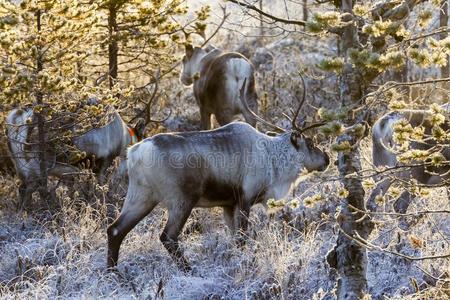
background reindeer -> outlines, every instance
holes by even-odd
[[[67,153],[61,153],[59,149],[55,149],[56,145],[49,142],[47,155],[48,175],[60,177],[78,172],[77,164],[85,158],[93,159],[94,172],[99,176],[100,181],[104,182],[104,174],[107,168],[117,156],[125,156],[127,147],[141,139],[146,125],[142,119],[137,122],[134,128],[127,126],[120,116],[116,111],[112,111],[111,121],[103,127],[94,128],[78,136],[73,136],[71,142],[84,156],[76,159],[70,158]],[[9,153],[14,163],[16,172],[21,181],[19,189],[19,205],[23,208],[29,203],[32,193],[38,188],[40,172],[39,158],[36,138],[34,132],[35,117],[32,108],[13,109],[6,118],[6,133],[8,140]],[[72,131],[74,125],[72,120],[67,125],[53,124],[55,128],[65,128]],[[57,134],[63,133],[61,129]]]
[[[171,115],[171,109],[164,119],[157,120],[151,118],[151,107],[159,97],[158,91],[159,87],[159,78],[155,76],[153,89],[150,95],[148,89],[142,89],[142,98],[139,106],[135,108],[135,115],[130,122],[136,124],[132,127],[127,125],[113,106],[107,106],[97,119],[106,120],[106,124],[94,126],[89,131],[83,130],[79,133],[75,133],[78,122],[78,113],[83,107],[102,104],[95,98],[90,98],[84,103],[79,103],[75,113],[65,111],[49,120],[48,124],[47,167],[48,175],[62,177],[80,172],[78,166],[82,163],[92,169],[97,176],[101,184],[105,183],[106,178],[105,174],[107,169],[118,156],[125,158],[127,147],[137,142],[143,138],[147,125],[151,123],[161,123],[167,120]],[[36,135],[36,118],[32,107],[20,109],[14,109],[8,115],[6,121],[6,135],[8,142],[9,155],[14,163],[15,170],[21,181],[19,188],[19,207],[24,208],[31,198],[31,194],[39,188],[40,164],[39,147]],[[121,162],[118,170],[114,173],[113,181],[120,181],[126,178],[126,163]],[[64,131],[70,131],[69,140],[63,140]],[[71,155],[74,149],[77,156]]]
[[[373,162],[375,166],[398,167],[400,171],[396,172],[392,175],[387,176],[377,184],[368,201],[368,208],[372,210],[376,210],[375,198],[379,195],[384,195],[395,180],[405,180],[416,179],[420,184],[431,185],[441,184],[447,182],[450,178],[450,167],[446,162],[441,166],[435,166],[428,162],[422,163],[418,162],[412,166],[403,166],[398,161],[396,150],[396,143],[394,139],[394,127],[396,123],[404,119],[408,121],[413,127],[424,126],[424,136],[431,136],[433,126],[431,122],[431,112],[427,110],[401,110],[389,113],[377,120],[372,129],[373,153]],[[427,150],[439,152],[445,157],[447,163],[450,159],[450,150],[447,146],[442,149],[436,147],[437,145],[435,139],[425,139],[423,142],[413,141],[410,144],[410,149]],[[411,201],[411,196],[408,191],[404,191],[394,204],[394,211],[401,213],[405,213]],[[450,104],[446,104],[441,107],[445,113],[449,114]],[[447,131],[449,128],[449,123],[443,123],[441,128]]]
[[[256,125],[256,121],[252,115],[243,107],[242,103],[239,99],[239,91],[245,80],[243,101],[246,101],[251,109],[257,113],[258,109],[257,96],[255,89],[254,68],[250,61],[241,54],[232,52],[224,52],[211,46],[204,48],[194,47],[190,44],[186,44],[185,55],[182,60],[183,67],[180,80],[183,84],[188,85],[194,84],[194,94],[196,101],[200,108],[201,124],[202,129],[211,129],[211,115],[214,114],[219,124],[222,126],[231,122],[236,115],[242,114],[247,122],[254,127]]]
[[[188,262],[184,257],[178,242],[178,237],[185,223],[194,207],[211,207],[220,206],[224,208],[224,217],[231,230],[246,231],[250,207],[256,203],[265,203],[269,198],[281,199],[296,185],[302,171],[324,171],[329,163],[329,157],[304,135],[303,131],[322,124],[315,124],[305,128],[299,128],[295,123],[305,98],[303,98],[292,121],[293,129],[288,131],[265,121],[252,112],[245,101],[245,79],[240,94],[243,105],[255,118],[283,133],[274,137],[268,136],[259,132],[248,124],[240,122],[229,124],[216,130],[184,133],[162,134],[146,139],[130,148],[128,154],[129,185],[126,199],[119,218],[108,229],[108,267],[114,267],[117,263],[121,243],[131,229],[160,203],[168,209],[169,218],[160,239],[167,250],[183,269],[190,270]]]

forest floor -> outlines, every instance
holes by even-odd
[[[75,200],[66,189],[60,188],[57,192],[61,207],[51,213],[44,207],[28,213],[18,213],[14,207],[16,200],[17,180],[9,175],[0,176],[0,288],[0,299],[81,298],[156,299],[334,299],[338,275],[327,264],[326,255],[334,247],[338,232],[335,215],[340,200],[334,193],[339,187],[336,168],[332,165],[323,175],[305,178],[287,201],[297,198],[301,202],[297,208],[290,205],[265,211],[260,205],[252,208],[247,243],[243,248],[236,247],[221,217],[221,209],[196,209],[188,221],[180,238],[185,254],[193,268],[191,274],[179,271],[158,239],[167,218],[164,209],[157,208],[131,231],[122,245],[117,273],[106,273],[106,234],[107,218],[119,210],[121,201],[106,199],[107,191],[94,183],[90,184],[83,201]],[[385,250],[412,256],[436,255],[450,252],[450,217],[440,214],[427,214],[407,220],[411,225],[406,231],[398,227],[398,218],[380,214],[374,217],[375,227],[368,241],[378,246],[368,251],[369,263],[367,273],[369,293],[373,299],[444,299],[449,296],[449,286],[440,286],[436,278],[440,276],[450,276],[450,259],[424,260],[413,262]],[[272,43],[268,46],[275,55],[276,66],[273,71],[257,75],[262,115],[285,127],[287,121],[280,116],[283,108],[295,106],[294,94],[301,86],[297,73],[301,65],[308,68],[336,49],[328,39],[306,44],[295,38]],[[190,88],[185,88],[176,80],[170,95],[181,95],[164,104],[175,107],[172,117],[162,127],[162,131],[184,131],[198,128],[199,113]],[[317,74],[308,69],[308,105],[303,113],[310,116],[316,106],[334,107],[336,103],[336,77]],[[448,189],[432,189],[427,198],[417,197],[409,208],[409,212],[438,209],[450,209]],[[314,207],[306,207],[303,203],[304,198],[319,193],[328,196]],[[371,146],[369,141],[362,141],[365,168],[370,168]],[[392,201],[388,201],[379,211],[391,211]]]
[[[122,245],[118,273],[106,273],[106,207],[104,203],[64,205],[57,216],[39,212],[27,215],[15,213],[5,208],[0,210],[0,292],[1,299],[70,298],[207,299],[335,299],[337,275],[327,264],[326,255],[334,246],[338,231],[334,217],[338,201],[332,197],[314,207],[306,207],[302,204],[296,209],[288,205],[266,211],[258,205],[252,211],[247,243],[243,248],[237,247],[222,220],[221,209],[196,209],[190,218],[181,236],[181,242],[194,271],[185,274],[178,269],[160,242],[159,237],[166,219],[165,209],[158,208],[142,221],[127,237]],[[369,251],[368,282],[372,299],[423,299],[424,295],[434,295],[433,299],[445,299],[438,296],[439,287],[433,277],[448,272],[450,265],[448,259],[424,261],[413,263],[401,257],[376,250]],[[434,255],[449,252],[448,241],[450,237],[450,219],[437,215],[427,215],[416,221],[406,232],[398,227],[398,220],[390,218],[378,218],[376,228],[370,238],[371,242],[387,249],[413,256]],[[449,209],[446,190],[434,190],[432,196],[433,204],[418,198],[409,210],[413,211],[425,207],[432,209]],[[299,195],[313,184],[307,180],[296,190]],[[320,189],[332,189],[333,183],[322,183]],[[432,274],[428,276],[422,269]]]

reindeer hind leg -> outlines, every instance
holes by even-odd
[[[200,108],[201,122],[201,130],[207,130],[211,129],[211,113],[207,111],[203,108]]]
[[[31,204],[32,196],[33,192],[37,191],[40,186],[39,185],[40,182],[35,180],[27,180],[27,178],[21,178],[21,182],[19,188],[19,194],[18,209],[21,211],[25,210]]]
[[[376,198],[379,196],[384,196],[387,191],[391,185],[392,183],[391,179],[390,178],[386,178],[378,182],[376,186],[371,193],[366,203],[366,209],[369,211],[376,211],[378,206],[376,202]]]
[[[194,206],[195,201],[182,201],[186,199],[182,199],[175,205],[169,207],[168,211],[169,215],[168,220],[164,229],[160,237],[160,239],[164,246],[172,257],[183,271],[189,272],[191,268],[188,262],[184,256],[183,251],[180,247],[178,240],[178,237],[182,230]]]
[[[120,246],[125,237],[145,216],[149,214],[158,203],[157,201],[153,201],[148,198],[149,194],[145,189],[134,186],[128,190],[127,197],[122,210],[118,219],[107,228],[108,240],[108,245],[107,264],[108,268],[114,268],[117,264]]]
[[[220,126],[223,126],[227,124],[232,122],[234,116],[232,112],[225,110],[225,111],[215,114],[216,119]]]

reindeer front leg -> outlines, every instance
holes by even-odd
[[[203,130],[207,130],[211,129],[211,115],[205,108],[201,108],[200,106],[201,124],[201,129]]]
[[[115,157],[114,155],[111,155],[105,158],[99,159],[98,158],[97,164],[99,165],[96,174],[98,178],[100,184],[103,185],[107,182],[107,176],[106,172],[109,166],[111,166],[113,161]]]
[[[19,199],[18,208],[20,211],[24,211],[31,202],[32,197],[32,193],[36,190],[37,190],[38,186],[36,183],[32,182],[27,182],[25,179],[21,179],[21,182],[19,188]]]
[[[223,209],[223,214],[224,220],[229,229],[230,230],[232,235],[234,234],[236,229],[235,227],[234,220],[235,206],[224,206]]]
[[[237,230],[237,235],[236,242],[239,247],[241,247],[245,244],[246,240],[246,235],[248,227],[248,221],[250,210],[250,205],[244,201],[240,201],[238,205],[235,206],[235,227],[238,231]]]
[[[130,182],[126,199],[119,217],[107,228],[108,241],[107,266],[110,270],[116,267],[119,255],[119,250],[122,242],[126,235],[147,215],[151,212],[158,203],[158,201],[154,200],[147,189],[135,184],[134,182]]]

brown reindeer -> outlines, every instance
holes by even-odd
[[[185,55],[182,60],[183,68],[180,79],[182,83],[188,86],[193,84],[195,99],[200,109],[201,121],[201,129],[211,129],[211,115],[214,114],[219,124],[222,126],[231,122],[236,115],[242,114],[247,122],[254,127],[256,124],[256,120],[248,111],[244,109],[243,105],[239,98],[240,94],[240,90],[245,80],[244,93],[244,100],[253,111],[257,113],[258,109],[257,96],[255,88],[254,68],[250,61],[241,54],[233,52],[225,52],[213,47],[200,48],[187,44]]]

